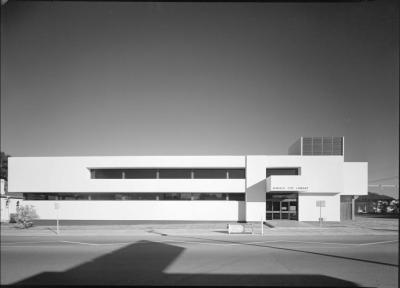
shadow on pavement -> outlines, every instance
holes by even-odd
[[[48,285],[129,285],[242,285],[284,286],[301,287],[319,286],[330,287],[358,287],[355,283],[323,275],[264,274],[172,274],[168,274],[163,271],[178,258],[185,248],[156,242],[146,241],[141,241],[134,244],[129,245],[105,255],[63,272],[44,272],[12,284],[15,285],[37,285],[41,286]]]
[[[397,264],[388,263],[370,260],[343,256],[329,254],[317,252],[301,250],[290,248],[279,247],[271,245],[265,245],[250,243],[240,243],[240,244],[248,246],[254,246],[268,248],[273,249],[290,251],[316,255],[336,258],[357,261],[381,265],[396,267],[400,266]],[[238,242],[223,240],[212,239],[212,241],[233,244],[238,244]],[[187,236],[181,236],[181,238],[187,238],[199,240],[206,240],[210,241],[211,239]]]

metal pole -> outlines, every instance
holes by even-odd
[[[263,217],[261,217],[261,234],[263,237]]]
[[[322,214],[321,216],[322,212],[321,214],[322,205],[320,205],[320,215],[319,220],[320,224],[319,222],[320,226],[319,224],[320,228],[322,225],[322,220],[321,222],[322,218],[321,219]]]
[[[59,222],[58,209],[57,210],[57,214],[56,212],[57,216],[57,236],[59,233]]]

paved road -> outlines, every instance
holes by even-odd
[[[1,284],[26,284],[49,285],[53,284],[142,285],[175,285],[206,284],[284,286],[336,286],[398,287],[398,237],[393,235],[307,236],[276,236],[236,235],[206,236],[163,236],[156,234],[152,236],[67,236],[1,236]]]

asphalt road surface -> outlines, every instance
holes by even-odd
[[[245,235],[198,236],[164,236],[156,234],[152,236],[1,236],[1,284],[55,285],[59,284],[68,285],[239,285],[290,286],[306,287],[313,286],[335,286],[398,287],[398,237],[394,235],[346,236],[267,236]]]

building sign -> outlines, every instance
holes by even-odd
[[[308,192],[309,187],[307,186],[272,186],[272,191],[293,191]]]

